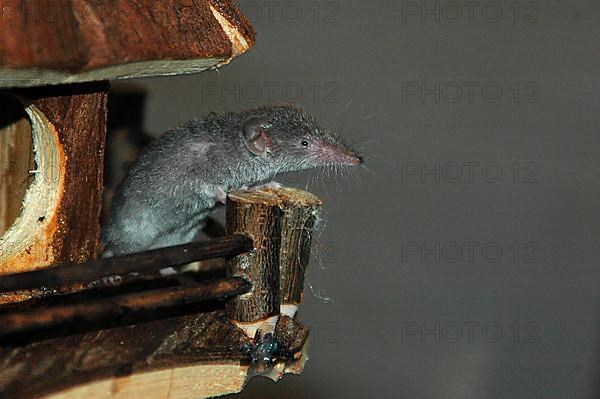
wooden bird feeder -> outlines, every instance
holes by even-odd
[[[107,108],[108,79],[120,79],[145,76],[174,75],[201,71],[228,63],[232,58],[248,50],[254,44],[254,33],[247,20],[230,1],[213,0],[193,1],[172,0],[160,2],[137,0],[115,0],[107,3],[89,0],[71,1],[13,1],[3,6],[0,24],[0,87],[9,89],[3,97],[2,109],[11,109],[4,116],[0,134],[0,172],[3,180],[0,189],[0,275],[39,269],[60,262],[81,262],[96,256],[98,245]]]
[[[251,375],[264,374],[276,379],[289,372],[300,373],[306,359],[307,330],[294,317],[301,298],[310,245],[310,232],[322,202],[310,194],[294,189],[231,193],[227,207],[227,236],[209,244],[194,244],[98,261],[107,107],[108,80],[193,73],[224,65],[253,46],[255,32],[231,0],[113,0],[105,2],[90,0],[16,0],[3,5],[0,21],[0,210],[0,364],[0,397],[102,398],[106,397],[193,398],[217,396],[240,391]],[[231,258],[216,279],[185,284],[160,277],[158,268],[218,256]],[[278,351],[269,364],[257,363],[256,346],[272,338],[278,343]],[[117,287],[90,285],[91,278],[107,277],[107,273],[121,276],[123,284]]]

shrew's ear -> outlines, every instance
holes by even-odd
[[[262,116],[254,116],[247,118],[243,125],[242,132],[245,145],[252,154],[265,158],[267,157],[272,145],[272,142],[266,130],[269,126],[269,122],[267,118]]]

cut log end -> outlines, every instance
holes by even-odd
[[[282,187],[278,189],[267,189],[263,192],[271,193],[275,195],[288,207],[292,206],[299,207],[319,207],[323,204],[322,200],[313,194],[309,192],[300,189],[288,187]]]

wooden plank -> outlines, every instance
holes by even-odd
[[[0,87],[21,87],[134,77],[168,75],[197,72],[223,64],[252,47],[255,35],[251,25],[231,0],[165,0],[160,2],[144,0],[110,0],[106,1],[88,0],[15,0],[3,4],[0,31],[7,33],[0,36]]]
[[[85,397],[89,399],[142,397],[146,398],[195,399],[223,395],[240,391],[251,376],[265,375],[276,381],[286,373],[301,373],[306,359],[306,328],[296,321],[283,316],[275,330],[276,339],[281,343],[281,353],[290,357],[282,357],[275,366],[265,369],[250,363],[250,358],[239,349],[253,342],[231,322],[221,308],[198,315],[190,315],[42,341],[19,347],[0,347],[0,397],[15,398],[48,397],[58,399]]]
[[[215,365],[233,365],[239,369],[244,358],[238,348],[249,341],[242,332],[230,323],[221,310],[202,314],[149,322],[79,335],[65,337],[34,343],[25,347],[9,348],[0,348],[0,397],[29,398],[38,397],[83,384],[109,379],[140,375],[150,371],[166,370],[204,363]],[[96,397],[111,397],[110,391]],[[202,375],[197,375],[197,383],[202,383]],[[118,392],[119,384],[112,388]],[[219,380],[226,387],[227,381]]]

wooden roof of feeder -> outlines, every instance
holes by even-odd
[[[254,32],[249,22],[230,0],[168,0],[162,1],[124,0],[98,1],[94,0],[60,1],[41,0],[36,2],[14,1],[3,5],[0,27],[3,36],[0,42],[0,87],[23,87],[139,77],[175,75],[198,72],[228,63],[231,59],[247,51],[254,43]]]

